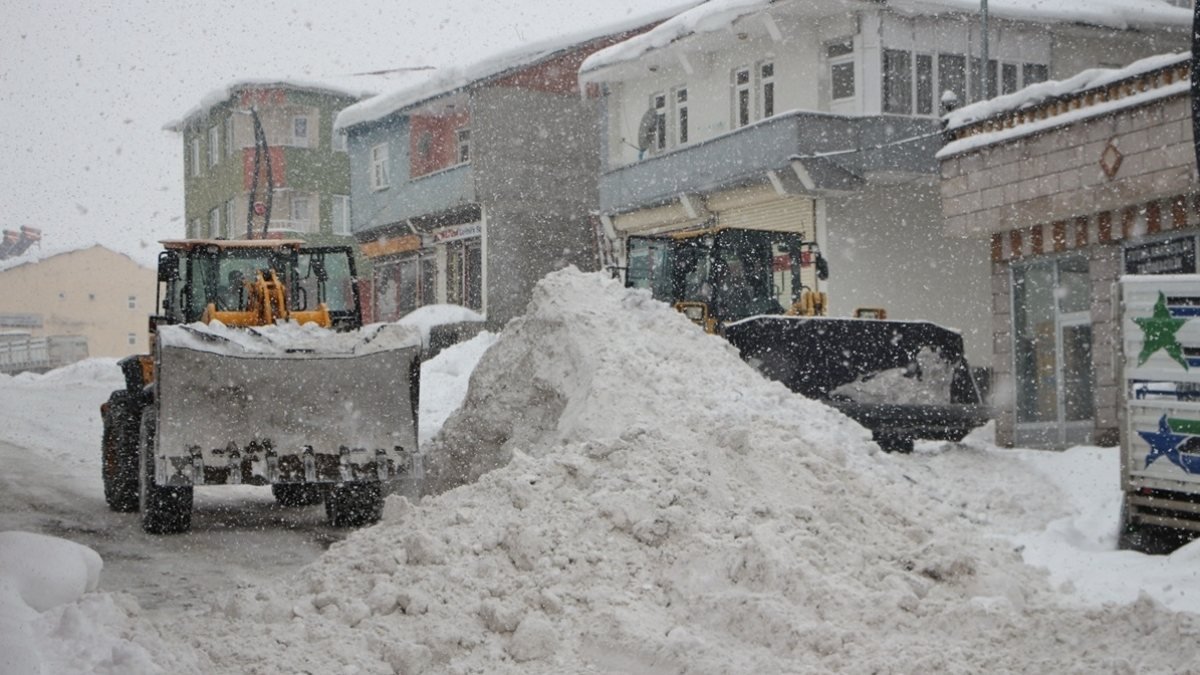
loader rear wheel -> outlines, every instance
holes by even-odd
[[[313,505],[320,503],[322,499],[321,489],[319,485],[309,484],[272,484],[272,493],[278,504],[285,507],[301,507]]]
[[[160,486],[155,483],[154,448],[156,433],[157,414],[153,407],[148,407],[142,415],[139,438],[139,499],[143,530],[151,534],[169,534],[182,533],[190,530],[193,501],[193,488],[189,486]]]
[[[103,421],[102,460],[102,474],[105,499],[110,510],[118,512],[135,512],[139,507],[138,449],[140,416],[140,407],[136,398],[125,389],[111,394]]]
[[[329,524],[335,527],[353,527],[367,525],[378,522],[382,515],[383,497],[381,486],[379,482],[366,482],[362,483],[347,483],[331,486],[325,496],[326,513]]]

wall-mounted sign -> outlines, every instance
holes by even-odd
[[[1190,236],[1163,240],[1131,246],[1125,248],[1125,274],[1191,274],[1196,272],[1196,238]]]
[[[431,236],[432,243],[437,244],[461,239],[481,236],[482,228],[482,224],[477,222],[457,226],[447,227],[434,232]]]

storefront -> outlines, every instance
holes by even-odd
[[[375,321],[393,321],[420,307],[435,304],[455,304],[479,311],[483,311],[482,274],[482,227],[480,222],[439,228],[424,234],[412,234],[369,242],[363,245],[363,251],[373,262],[372,280]]]
[[[951,140],[939,155],[942,165],[942,201],[947,235],[987,237],[991,243],[993,363],[995,371],[992,401],[1000,445],[1060,448],[1082,443],[1116,445],[1120,420],[1120,308],[1113,289],[1122,275],[1195,273],[1200,222],[1200,186],[1196,183],[1186,54],[1175,60],[1149,59],[1096,79],[1097,85],[1068,90],[1066,83],[1049,83],[1061,87],[1014,98],[1011,110],[965,108],[950,116]]]

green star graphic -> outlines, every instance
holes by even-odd
[[[1157,351],[1163,348],[1170,357],[1183,366],[1186,371],[1188,367],[1182,353],[1182,348],[1174,334],[1185,324],[1187,320],[1172,318],[1166,306],[1164,293],[1160,292],[1151,317],[1133,319],[1135,323],[1141,328],[1144,334],[1143,347],[1139,355],[1138,366],[1142,365]]]

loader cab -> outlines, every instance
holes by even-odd
[[[251,285],[261,278],[272,278],[285,284],[288,310],[292,312],[311,311],[324,302],[327,306],[334,329],[352,330],[361,326],[361,311],[352,252],[348,247],[302,247],[299,242],[284,241],[280,242],[212,240],[202,241],[164,242],[166,249],[160,254],[158,278],[159,284],[157,304],[162,310],[152,323],[173,324],[200,321],[210,303],[220,311],[236,312],[248,309]]]
[[[713,332],[721,325],[756,315],[782,314],[798,302],[804,290],[811,290],[819,276],[815,244],[805,241],[799,233],[731,228],[711,228],[706,230],[663,235],[630,237],[627,241],[626,287],[649,289],[655,298],[674,305],[695,321]]]

